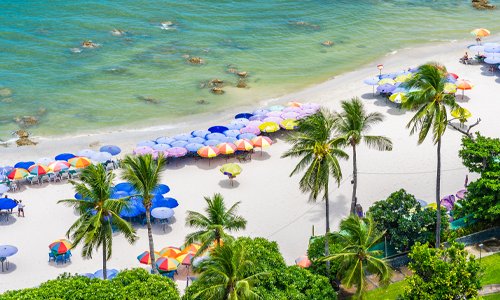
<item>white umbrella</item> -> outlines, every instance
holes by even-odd
[[[96,152],[90,156],[90,159],[96,162],[103,163],[108,161],[112,159],[112,155],[110,153],[106,152]]]
[[[5,184],[0,184],[0,195],[9,191],[10,188]]]
[[[39,164],[47,166],[51,163],[55,161],[53,160],[55,159],[47,157],[43,157],[39,159],[36,162]]]
[[[95,153],[95,151],[90,149],[83,149],[81,150],[76,153],[78,157],[79,156],[83,156],[89,158]]]
[[[153,209],[152,208],[151,215],[154,217],[158,219],[167,219],[173,216],[174,215],[174,211],[172,209],[165,207],[158,207]]]

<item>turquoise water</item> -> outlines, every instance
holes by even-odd
[[[115,126],[144,126],[172,122],[175,118],[280,95],[326,79],[331,76],[366,63],[383,54],[396,49],[430,41],[443,41],[467,37],[471,29],[484,26],[495,32],[500,31],[500,11],[475,11],[470,6],[470,1],[337,0],[325,1],[127,1],[38,1],[4,0],[0,2],[0,79],[0,98],[0,139],[6,138],[19,126],[14,120],[16,116],[37,115],[39,124],[29,129],[32,133],[43,135],[93,130]],[[218,77],[225,81],[225,95],[215,95],[199,83]],[[226,71],[230,67],[249,72],[246,88],[236,88],[237,76]],[[74,53],[70,49],[79,47],[87,39],[99,44],[99,48]],[[202,57],[204,65],[192,65],[186,61],[186,55]],[[110,34],[113,28],[127,31],[123,37]],[[162,30],[160,22],[171,21],[174,25]],[[331,48],[320,45],[326,39],[335,42]],[[202,99],[209,104],[197,104]]]

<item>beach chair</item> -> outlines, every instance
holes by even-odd
[[[64,179],[69,179],[69,173],[65,171],[60,171],[59,174],[61,180]]]
[[[54,253],[53,252],[49,252],[49,258],[48,262],[54,261],[54,262],[56,261],[56,257]]]
[[[59,175],[59,174],[54,173],[50,173],[48,174],[49,178],[50,179],[54,182],[61,181],[61,179]]]
[[[64,263],[71,262],[71,257],[72,255],[70,251],[66,252],[64,255],[63,253],[63,257]]]
[[[18,190],[18,186],[16,182],[15,181],[11,181],[10,184],[10,190],[12,191],[16,191]]]
[[[30,183],[32,186],[35,183],[40,184],[40,182],[38,176],[33,176],[35,175],[26,177],[26,181]]]
[[[39,184],[43,184],[45,180],[48,184],[50,181],[50,177],[47,175],[43,175],[39,177]]]

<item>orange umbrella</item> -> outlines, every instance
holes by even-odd
[[[296,265],[302,268],[308,268],[311,264],[311,262],[307,256],[301,256],[295,260]]]
[[[272,141],[269,137],[263,136],[259,136],[252,139],[253,146],[255,147],[261,148],[269,147],[271,144],[272,146]]]
[[[232,154],[236,151],[236,147],[234,144],[225,142],[226,143],[222,143],[218,145],[217,146],[217,147],[220,153],[223,154],[227,155]]]
[[[90,165],[91,163],[91,162],[88,158],[84,157],[75,157],[68,160],[68,161],[73,167],[78,168],[84,168]]]
[[[159,270],[164,271],[171,271],[176,270],[179,264],[179,263],[176,259],[168,257],[161,257],[156,261],[156,265]]]
[[[182,253],[177,256],[176,259],[178,262],[184,265],[191,265],[193,259],[195,255],[196,254],[190,252],[188,253]]]
[[[464,91],[467,90],[471,90],[473,87],[472,83],[470,81],[462,79],[459,80],[458,79],[456,83],[457,89],[462,90],[463,93],[462,98],[463,100],[464,95]]]
[[[301,107],[302,105],[302,103],[293,101],[289,102],[288,101],[287,105],[293,107]]]
[[[478,28],[471,31],[471,34],[476,36],[477,37],[485,37],[490,35],[490,31],[488,29],[482,28]]]
[[[219,153],[220,152],[218,148],[211,146],[205,146],[198,149],[197,153],[202,157],[209,158],[211,158],[216,157]]]
[[[170,246],[168,247],[166,247],[160,250],[160,255],[164,257],[170,257],[174,258],[178,256],[181,252],[181,251],[179,248]]]
[[[28,176],[29,174],[29,173],[26,169],[20,168],[14,168],[8,175],[7,177],[12,180],[19,180],[24,178]]]
[[[201,247],[201,245],[197,243],[193,243],[186,246],[187,247],[182,247],[181,250],[182,253],[192,253],[196,254]]]
[[[250,140],[246,139],[241,139],[239,140],[238,140],[234,143],[237,148],[237,150],[245,151],[249,151],[253,149],[254,147]]]
[[[149,251],[144,251],[144,252],[140,254],[137,258],[140,263],[143,264],[151,264],[151,260],[150,253]],[[156,258],[160,257],[160,253],[159,253],[155,251],[155,258]]]

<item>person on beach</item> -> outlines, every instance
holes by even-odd
[[[477,44],[480,45],[481,43],[481,38],[478,36],[476,39]]]
[[[460,62],[465,63],[463,64],[468,64],[469,61],[469,57],[467,52],[466,51],[464,55],[460,60]]]
[[[25,205],[22,202],[22,200],[19,200],[18,205],[18,217],[21,217],[21,213],[23,218],[25,217],[24,213],[24,209]]]
[[[360,204],[356,204],[355,210],[358,217],[362,218],[363,217],[364,217],[363,209],[361,205]]]

